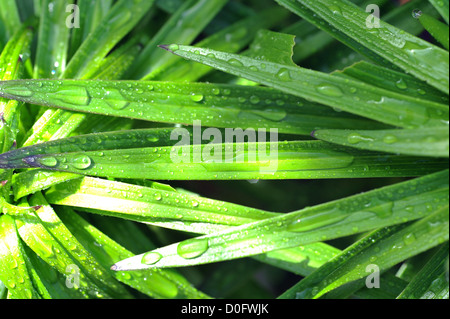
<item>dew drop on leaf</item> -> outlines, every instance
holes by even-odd
[[[129,105],[129,103],[120,92],[116,89],[108,89],[103,96],[102,99],[105,103],[109,105],[112,109],[117,110],[121,110],[125,108]]]
[[[90,102],[90,98],[89,94],[85,88],[78,86],[72,86],[68,87],[65,87],[57,91],[53,96],[53,94],[49,97],[53,97],[61,102],[73,105],[82,106],[87,106]]]
[[[277,74],[277,76],[280,80],[285,81],[290,81],[291,79],[290,71],[289,70],[285,68],[281,68]]]
[[[231,59],[227,62],[233,66],[240,67],[244,66],[243,65],[243,63],[238,60],[233,58],[234,59]]]
[[[83,170],[87,169],[92,165],[92,161],[91,158],[85,155],[81,155],[74,158],[71,163],[72,167],[73,167],[76,169]]]
[[[317,87],[317,90],[318,92],[327,96],[334,97],[340,97],[344,95],[342,91],[337,87],[330,85],[325,85]]]
[[[179,45],[175,44],[171,44],[169,47],[170,52],[171,51],[175,51],[179,50]]]
[[[383,142],[387,144],[393,144],[397,142],[398,142],[398,138],[396,136],[392,135],[387,135],[383,138]]]
[[[191,100],[198,103],[202,101],[203,101],[204,97],[203,95],[199,94],[192,94],[191,96]]]
[[[141,264],[152,265],[158,262],[162,257],[162,255],[156,252],[149,252],[145,254],[144,254],[141,261],[143,263]]]
[[[43,157],[38,159],[39,163],[43,166],[48,167],[53,167],[57,166],[58,162],[58,161],[55,157],[51,156],[47,157]]]
[[[180,257],[187,259],[191,259],[196,258],[202,255],[208,250],[209,246],[209,244],[208,239],[191,239],[193,240],[189,240],[181,242],[177,247],[177,252]]]
[[[369,142],[373,141],[373,139],[368,137],[365,137],[357,133],[351,133],[347,138],[348,143],[353,144],[357,144],[363,142]]]
[[[396,86],[400,89],[404,90],[408,88],[407,84],[406,83],[403,79],[400,79],[400,80],[396,82]]]

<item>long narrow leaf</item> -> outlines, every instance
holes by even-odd
[[[361,129],[369,127],[378,128],[382,125],[337,112],[331,111],[324,107],[272,89],[253,87],[239,87],[227,85],[199,83],[194,84],[138,81],[83,81],[71,80],[59,81],[34,80],[30,81],[14,81],[0,82],[0,95],[29,103],[66,109],[74,111],[138,119],[149,121],[194,125],[194,121],[201,121],[202,126],[248,128],[277,128],[280,133],[308,135],[316,128],[341,128],[345,125]]]
[[[338,34],[342,34],[395,65],[444,92],[448,94],[449,88],[449,52],[411,35],[381,20],[378,27],[369,28],[367,25],[368,13],[346,0],[277,0],[277,2],[319,26],[318,19],[323,19],[328,27],[326,31],[331,31],[331,28],[336,28]]]
[[[344,199],[261,221],[249,224],[211,235],[196,238],[157,249],[148,253],[155,257],[152,264],[143,262],[144,254],[127,259],[116,264],[113,268],[120,270],[189,266],[246,257],[272,251],[345,236],[379,228],[404,223],[429,215],[431,211],[437,211],[448,206],[448,170],[418,179],[379,189]]]
[[[337,257],[304,280],[284,293],[280,298],[294,298],[301,299],[318,298],[327,292],[352,281],[367,277],[372,274],[374,268],[379,272],[384,271],[405,259],[418,254],[439,244],[448,239],[448,233],[446,229],[448,225],[448,206],[442,208],[435,213],[406,227],[394,227],[382,229],[374,232],[345,250],[341,255]],[[380,281],[380,285],[385,283]]]
[[[449,157],[449,132],[448,128],[419,128],[421,129],[362,131],[338,130],[320,130],[313,133],[316,138],[333,143],[362,149],[417,156]]]
[[[260,56],[264,56],[263,61],[238,55],[193,47],[176,45],[162,46],[166,49],[182,57],[208,65],[220,70],[260,83],[303,98],[386,123],[402,127],[411,128],[423,126],[434,126],[447,125],[448,119],[448,109],[447,105],[437,103],[404,95],[376,87],[350,79],[345,79],[331,75],[298,67],[290,59],[292,53],[293,37],[289,42],[286,37],[274,34],[266,47],[262,48]],[[283,59],[279,56],[280,48],[283,53]]]

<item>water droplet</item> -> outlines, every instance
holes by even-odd
[[[406,82],[405,83],[404,79],[401,79],[396,82],[396,86],[400,89],[404,90],[408,88]]]
[[[330,11],[334,14],[337,14],[342,15],[342,12],[340,7],[336,5],[332,5],[330,6],[329,7]]]
[[[280,80],[285,81],[291,81],[291,77],[290,72],[289,70],[285,68],[281,68],[277,74],[277,76]]]
[[[228,63],[232,65],[233,66],[239,67],[243,67],[244,66],[243,63],[236,59],[233,58],[229,60],[228,59]]]
[[[141,261],[142,264],[150,265],[154,265],[155,264],[159,261],[161,260],[162,256],[160,253],[154,252],[149,252],[145,254],[144,254]]]
[[[250,98],[250,102],[253,104],[257,104],[261,102],[260,101],[259,97],[255,96],[253,96]]]
[[[86,89],[82,87],[78,86],[68,86],[70,87],[65,87],[57,91],[52,97],[64,103],[80,106],[84,106],[89,105],[91,99]]]
[[[209,244],[208,239],[204,238],[206,239],[194,239],[185,241],[180,243],[177,248],[177,253],[183,258],[187,259],[191,259],[196,258],[202,255],[208,250],[209,246]]]
[[[150,135],[148,137],[147,135],[147,139],[149,142],[153,142],[154,143],[159,141],[159,137],[158,136]]]
[[[357,133],[352,133],[347,137],[347,141],[351,144],[357,144],[363,142],[372,142],[373,140],[372,138],[366,137],[363,136]]]
[[[191,96],[191,100],[198,103],[202,101],[203,101],[204,97],[204,96],[200,94],[195,94],[194,92]]]
[[[270,108],[272,109],[266,109],[262,111],[258,111],[258,110],[251,111],[251,113],[268,120],[277,122],[281,121],[286,118],[287,114],[288,113],[284,110],[278,109],[274,109]]]
[[[160,193],[156,193],[154,196],[155,200],[159,201],[163,198],[162,197]]]
[[[320,213],[309,216],[301,217],[286,228],[288,231],[299,232],[303,232],[323,227],[337,223],[349,217],[343,212],[339,209],[335,208],[333,210]]]
[[[339,97],[343,96],[343,93],[340,88],[330,85],[325,85],[318,87],[317,90],[319,93],[332,97]]]
[[[179,45],[175,44],[171,44],[169,47],[169,50],[172,51],[178,51],[180,49]]]
[[[76,157],[71,161],[72,168],[73,167],[77,169],[82,170],[88,169],[92,164],[92,162],[91,158],[85,155],[81,155]]]
[[[411,233],[406,235],[403,238],[403,239],[406,245],[408,245],[413,244],[416,240],[415,234]]]
[[[396,136],[392,135],[387,135],[383,138],[383,142],[387,144],[393,144],[397,142],[398,140],[398,138]]]
[[[50,157],[43,157],[38,159],[39,163],[43,166],[48,167],[54,167],[58,165],[58,160],[54,157],[52,156],[48,156]]]
[[[199,206],[199,202],[195,201],[192,201],[192,206],[194,207],[198,207]]]
[[[394,204],[393,202],[386,202],[388,203],[384,203],[370,210],[372,212],[376,214],[378,218],[384,219],[388,218],[393,214],[393,210]]]
[[[105,93],[102,98],[106,104],[108,104],[112,109],[117,110],[121,110],[125,108],[130,104],[117,89],[110,89],[105,92]]]
[[[412,12],[412,14],[413,18],[418,19],[422,16],[423,12],[419,9],[414,9]]]
[[[419,88],[418,90],[417,88],[417,92],[421,95],[426,95],[427,94],[425,90]]]

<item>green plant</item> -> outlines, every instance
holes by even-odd
[[[5,298],[297,298],[448,298],[448,162],[449,142],[448,119],[448,1],[414,0],[401,7],[387,0],[278,0],[274,1],[194,0],[105,0],[25,1],[1,0],[0,9],[0,92],[1,132],[0,177],[0,297]],[[257,141],[248,129],[245,140],[217,140],[237,128],[259,128]],[[373,3],[382,8],[382,21],[364,10]],[[255,276],[263,271],[270,288]],[[378,289],[371,289],[378,274],[382,277]],[[277,129],[276,141],[270,129]]]

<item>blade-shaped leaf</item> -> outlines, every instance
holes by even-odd
[[[154,72],[158,73],[168,65],[174,62],[173,57],[165,55],[159,50],[157,50],[157,45],[163,42],[168,43],[183,41],[189,45],[202,31],[227,2],[227,0],[186,0],[177,10],[146,46],[141,54],[137,58],[135,64],[131,67],[129,78],[138,79],[142,78],[147,80]]]
[[[448,261],[449,253],[449,245],[448,242],[443,245],[421,270],[411,281],[402,293],[398,297],[398,299],[448,299],[449,295],[449,284],[445,265]]]
[[[118,42],[132,29],[154,4],[154,0],[137,0],[133,1],[125,0],[120,0],[115,4],[97,27],[87,38],[72,58],[67,67],[63,75],[64,78],[81,78],[84,74],[92,68],[96,68],[101,61]]]
[[[426,41],[405,32],[381,20],[379,22],[379,27],[369,27],[367,23],[368,15],[365,11],[346,0],[276,0],[282,5],[320,27],[318,20],[323,19],[326,31],[330,32],[334,27],[337,35],[343,35],[362,46],[411,74],[448,94],[449,88],[449,53],[442,49]]]
[[[179,273],[169,270],[151,270],[147,271],[137,272],[132,274],[123,272],[119,272],[113,273],[116,279],[146,294],[155,298],[171,299],[175,298],[186,299],[206,299],[210,297],[197,290]],[[62,220],[87,249],[103,267],[110,267],[111,263],[124,257],[134,255],[100,231],[80,217],[74,212],[70,210],[65,210],[61,215]]]
[[[251,256],[274,250],[282,249],[310,243],[328,240],[379,228],[403,223],[423,217],[428,216],[430,211],[436,211],[448,207],[448,170],[439,173],[361,194],[296,212],[237,227],[232,229],[207,236],[203,236],[157,249],[148,253],[156,257],[153,263],[143,263],[144,254],[133,257],[120,262],[115,265],[116,270],[127,270],[153,268],[188,266],[221,261]]]
[[[280,90],[303,98],[385,123],[407,128],[426,126],[439,126],[448,125],[448,109],[446,105],[412,97],[383,89],[354,80],[335,76],[295,66],[271,62],[269,61],[276,59],[277,51],[271,48],[285,43],[269,41],[265,47],[264,54],[264,59],[251,58],[207,49],[179,45],[163,46],[168,50],[179,56],[211,66],[215,68]],[[293,40],[290,47],[284,47],[288,55],[292,52]],[[283,39],[275,35],[272,39]]]
[[[217,180],[240,179],[301,179],[324,178],[416,176],[447,168],[447,161],[440,159],[407,157],[359,151],[319,141],[296,141],[288,142],[217,144],[159,147],[82,152],[31,155],[22,157],[14,151],[0,155],[0,168],[40,168],[94,176],[162,180]]]
[[[429,1],[436,9],[441,15],[447,23],[448,25],[449,21],[449,3],[448,1],[438,0],[429,0]]]
[[[24,251],[17,232],[13,218],[7,215],[0,215],[0,279],[6,286],[9,291],[11,298],[26,299],[39,298],[38,294],[35,290],[31,283],[30,276],[25,263]]]
[[[324,107],[272,89],[253,87],[240,87],[227,85],[194,83],[190,84],[178,83],[136,81],[80,81],[74,80],[56,81],[34,80],[32,81],[14,81],[0,82],[0,95],[34,104],[57,107],[73,111],[93,113],[151,121],[170,123],[182,123],[193,126],[194,121],[201,121],[202,126],[250,128],[276,128],[282,133],[308,135],[316,128],[341,128],[345,125],[357,128],[380,128],[379,124],[356,118],[350,115],[328,110]]]
[[[420,129],[390,130],[366,131],[336,130],[320,130],[313,133],[313,137],[329,142],[361,149],[401,154],[416,156],[445,157],[449,157],[449,132],[448,128],[418,128]]]
[[[344,251],[337,257],[319,269],[314,273],[284,293],[279,297],[289,299],[293,298],[302,299],[319,298],[327,292],[352,281],[367,277],[375,271],[381,272],[412,256],[416,255],[439,244],[448,239],[448,207],[448,205],[427,217],[405,227],[401,225],[396,227],[390,227],[375,231],[367,236]],[[385,283],[380,281],[380,285]]]
[[[58,77],[64,72],[67,62],[69,43],[70,28],[66,26],[66,7],[73,4],[73,0],[60,1],[56,2],[49,0],[42,1],[41,16],[39,28],[38,40],[40,44],[37,48],[36,59],[34,66],[34,78],[54,78]]]

